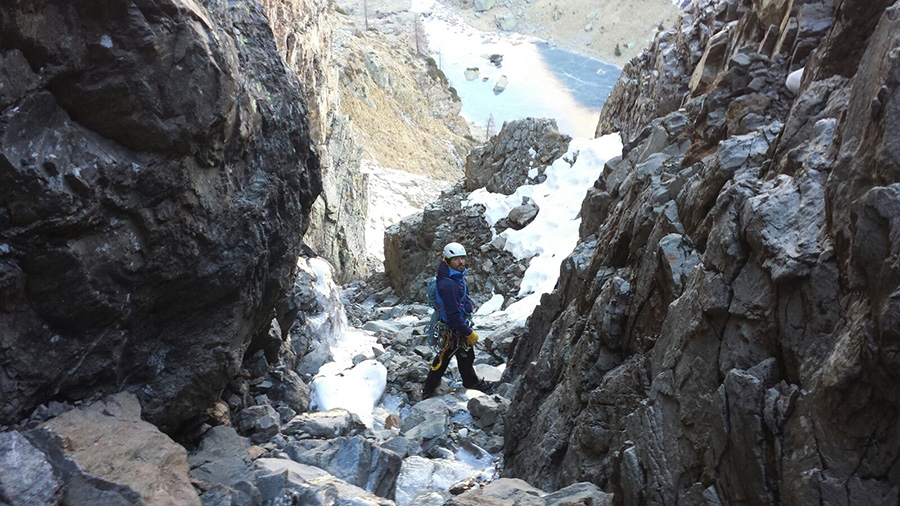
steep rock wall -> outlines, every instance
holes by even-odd
[[[626,70],[603,112],[598,131],[620,128],[628,141],[621,158],[610,161],[583,203],[580,254],[592,252],[591,262],[564,261],[557,290],[543,299],[514,350],[506,374],[520,385],[508,413],[504,473],[548,490],[586,479],[615,494],[619,504],[835,504],[896,503],[900,488],[900,410],[897,365],[900,228],[900,143],[896,135],[900,90],[900,2],[769,1],[765,2],[695,1],[681,24]],[[798,96],[787,91],[783,84],[789,71],[806,66]]]
[[[366,176],[360,170],[361,148],[354,139],[350,120],[340,110],[339,62],[335,60],[333,52],[334,34],[337,22],[333,3],[317,0],[261,0],[262,5],[273,29],[278,49],[289,68],[295,72],[303,84],[302,89],[310,110],[310,130],[320,161],[323,183],[323,192],[313,206],[309,229],[303,240],[311,249],[328,260],[335,268],[337,278],[343,282],[361,277],[367,273],[365,239],[365,221],[368,205]]]
[[[370,198],[364,161],[370,171],[385,167],[452,180],[462,172],[463,160],[471,145],[467,124],[459,114],[461,106],[451,93],[447,82],[433,62],[412,50],[408,34],[395,32],[394,24],[410,23],[418,14],[407,11],[408,5],[396,11],[386,10],[365,31],[356,25],[360,20],[345,14],[335,3],[318,0],[262,0],[262,4],[270,21],[280,53],[290,68],[300,77],[310,110],[311,133],[321,162],[324,191],[313,207],[310,228],[303,239],[315,253],[327,259],[335,268],[337,281],[344,282],[365,277],[375,261],[367,252],[380,249],[366,246],[365,230]]]
[[[0,424],[15,423],[39,403],[54,399],[81,399],[99,392],[129,389],[138,395],[146,418],[167,430],[204,411],[238,370],[251,337],[268,329],[275,302],[289,285],[313,202],[323,187],[307,124],[307,111],[299,82],[279,58],[268,23],[257,3],[154,1],[88,3],[21,1],[0,11],[0,329]]]

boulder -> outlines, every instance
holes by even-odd
[[[509,80],[506,75],[501,75],[497,80],[494,85],[492,89],[495,95],[497,95],[503,92],[509,84]]]
[[[252,458],[249,452],[250,443],[248,439],[240,436],[230,427],[213,427],[202,438],[199,448],[190,454],[189,463],[191,467],[190,476],[193,482],[206,491],[200,496],[204,504],[216,504],[216,498],[221,497],[225,504],[246,505],[259,504],[261,496],[256,484],[256,475],[253,470]]]
[[[442,459],[429,459],[417,456],[412,456],[404,459],[397,480],[397,486],[394,498],[397,506],[407,506],[420,503],[433,504],[443,504],[451,497],[450,490],[455,484],[468,478],[474,473],[474,469],[468,465],[454,460]]]
[[[609,506],[613,505],[614,495],[603,492],[599,487],[591,483],[581,482],[573,484],[549,494],[528,484],[524,480],[509,478],[503,478],[493,481],[482,488],[473,489],[453,498],[445,504],[449,506],[500,506],[510,504],[514,504],[534,506],[559,506],[573,504],[587,504],[599,506]]]
[[[262,499],[265,504],[297,503],[313,506],[323,506],[335,504],[335,497],[339,497],[341,501],[337,504],[361,504],[383,506],[393,506],[393,501],[375,495],[336,477],[319,468],[295,462],[287,459],[262,458],[255,461],[255,466],[259,475],[259,483]]]
[[[338,478],[382,497],[393,497],[397,478],[401,465],[402,457],[394,452],[374,444],[359,435],[351,437],[339,437],[329,440],[304,440],[291,443],[285,447],[285,451],[293,461],[323,469]]]
[[[281,431],[281,421],[279,413],[269,404],[262,404],[246,407],[237,414],[237,428],[241,433],[250,437],[256,444],[267,440]]]
[[[27,505],[42,506],[48,506],[58,504],[63,494],[62,484],[54,473],[52,467],[43,453],[37,449],[21,434],[17,432],[5,432],[0,434],[0,466],[4,471],[0,477],[0,495],[5,503],[11,506],[23,506]]]
[[[518,23],[515,17],[511,15],[495,15],[495,24],[499,30],[509,32],[514,31]]]
[[[0,18],[4,42],[0,57],[22,73],[0,73],[3,102],[0,112],[0,235],[6,239],[0,259],[0,289],[6,310],[0,313],[5,341],[0,359],[9,368],[0,380],[0,423],[17,422],[50,396],[74,401],[96,391],[126,388],[138,394],[145,417],[168,431],[205,412],[239,368],[245,349],[255,335],[267,332],[275,302],[289,286],[312,204],[321,190],[320,169],[310,140],[303,94],[297,79],[282,66],[266,17],[257,3],[245,9],[209,9],[190,1],[166,0],[133,8],[117,4],[98,16],[93,6],[56,2],[19,2]]]
[[[491,9],[495,5],[495,0],[474,0],[473,9],[474,7],[475,12],[485,12]]]
[[[329,439],[346,436],[352,436],[365,431],[365,425],[360,421],[358,416],[342,408],[338,408],[327,411],[307,413],[296,416],[282,427],[281,432],[286,435],[300,435],[314,438]]]
[[[458,505],[465,505],[486,504],[490,505],[517,504],[532,506],[543,506],[547,504],[542,498],[545,493],[522,480],[513,478],[502,478],[492,482],[483,488],[471,490],[452,500],[449,504]]]
[[[535,219],[540,209],[534,202],[528,199],[528,201],[511,209],[507,216],[509,227],[518,230],[522,229]]]
[[[487,432],[493,432],[502,434],[502,430],[497,430],[497,426],[502,429],[504,418],[508,409],[509,401],[499,396],[486,395],[474,397],[468,402],[467,407],[476,423],[476,425]]]
[[[171,504],[200,505],[201,501],[191,483],[187,451],[155,427],[141,419],[141,408],[135,395],[128,393],[121,393],[89,405],[66,412],[44,424],[33,440],[40,441],[41,450],[50,455],[54,470],[66,479],[65,494],[62,502],[68,504]]]

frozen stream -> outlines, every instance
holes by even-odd
[[[621,72],[619,67],[551,45],[544,41],[518,34],[481,32],[467,25],[445,6],[425,0],[413,3],[413,9],[423,13],[423,25],[433,57],[462,100],[462,116],[483,129],[491,122],[490,131],[495,134],[505,121],[526,117],[555,118],[561,132],[574,137],[593,138],[601,109]],[[503,92],[495,92],[495,86],[505,78],[507,83]],[[469,80],[466,76],[466,69],[477,69],[477,75]],[[491,55],[501,55],[499,66],[491,61]]]

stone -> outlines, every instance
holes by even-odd
[[[393,497],[397,476],[400,470],[402,457],[396,453],[385,448],[374,444],[359,435],[351,437],[340,437],[330,440],[307,440],[289,444],[285,450],[293,461],[323,469],[335,477],[382,497]]]
[[[69,490],[64,502],[74,504],[88,504],[75,499],[107,497],[112,493],[121,500],[139,498],[146,503],[200,505],[200,500],[189,479],[189,468],[187,452],[155,427],[141,419],[141,408],[135,395],[127,393],[121,393],[89,405],[69,411],[45,423],[42,427],[59,436],[66,443],[61,449],[78,470],[69,478]],[[91,484],[100,479],[109,485]]]
[[[769,142],[761,132],[755,132],[744,135],[736,135],[725,140],[720,143],[717,152],[720,169],[729,178],[737,174],[750,171],[759,166],[764,159],[769,149]]]
[[[507,32],[514,31],[518,23],[514,17],[509,15],[495,15],[495,23],[498,29],[502,30]]]
[[[773,185],[765,187],[760,195],[748,199],[742,211],[742,219],[749,244],[763,257],[762,266],[769,269],[774,283],[807,275],[823,250],[819,237],[825,226],[824,197],[824,186],[819,173],[811,172],[797,181],[785,177],[777,178]]]
[[[509,80],[506,75],[501,75],[497,80],[494,85],[492,89],[495,95],[502,93],[505,90],[509,83]]]
[[[445,504],[457,506],[491,505],[516,504],[524,506],[543,506],[547,504],[543,497],[546,493],[530,485],[523,480],[512,478],[501,478],[491,482],[483,488],[476,488],[454,498]]]
[[[238,483],[250,479],[255,482],[251,457],[249,453],[250,442],[247,438],[239,436],[233,427],[214,427],[204,435],[197,450],[191,453],[188,460],[191,467],[190,475],[192,480],[212,484],[222,484],[230,489]]]
[[[659,243],[659,256],[665,276],[665,286],[672,299],[676,298],[681,295],[693,269],[698,265],[700,260],[699,256],[690,243],[681,234],[671,233],[662,238]]]
[[[526,203],[511,209],[507,217],[510,223],[510,228],[517,230],[519,230],[525,227],[535,219],[539,212],[539,207],[534,202],[530,200]]]
[[[449,415],[449,409],[441,399],[434,398],[424,400],[413,405],[408,414],[403,419],[401,429],[405,431],[419,424],[427,419],[436,415]]]
[[[60,2],[15,4],[0,21],[0,30],[10,38],[3,51],[4,71],[0,77],[4,105],[0,131],[1,234],[16,234],[16,245],[0,262],[24,282],[4,285],[4,301],[30,300],[16,311],[0,313],[7,340],[2,359],[10,368],[0,383],[0,425],[16,422],[52,396],[77,399],[85,392],[130,389],[141,399],[143,416],[167,431],[203,414],[239,369],[244,351],[254,336],[269,329],[273,305],[290,284],[313,202],[322,190],[321,172],[311,139],[303,89],[296,77],[285,71],[266,17],[259,4],[242,10],[207,9],[183,0],[164,0],[141,9],[114,9],[100,17],[89,7]],[[47,59],[23,66],[22,49]],[[41,26],[37,39],[25,34],[29,26]]]
[[[0,468],[4,469],[0,476],[0,495],[5,503],[11,506],[20,506],[31,505],[38,506],[58,504],[62,494],[62,483],[58,480],[44,454],[33,446],[25,437],[17,432],[2,432],[0,436]]]
[[[579,482],[550,493],[544,496],[547,506],[560,506],[574,504],[589,504],[597,506],[612,506],[614,503],[614,494],[607,493],[595,484],[586,482]]]
[[[391,337],[397,334],[400,330],[398,324],[388,321],[369,321],[363,325],[362,329],[370,331],[376,334],[380,334],[386,336]]]
[[[268,504],[281,504],[277,501],[295,501],[313,506],[325,506],[333,503],[335,495],[350,504],[361,504],[377,506],[391,506],[393,501],[379,497],[333,476],[319,468],[302,464],[285,459],[261,458],[254,462],[260,476],[259,481],[262,500]]]
[[[491,9],[495,5],[495,0],[474,0],[473,8],[477,12],[485,12]]]
[[[301,379],[299,375],[289,368],[282,365],[277,367],[270,373],[269,377],[273,378],[272,385],[268,390],[268,394],[273,401],[285,404],[293,413],[307,411],[311,399],[309,386]],[[292,416],[283,419],[289,419],[294,416]]]
[[[390,75],[386,70],[378,54],[374,52],[370,51],[365,54],[364,58],[365,66],[371,75],[374,82],[378,85],[389,90],[393,85],[393,81]]]
[[[428,440],[438,438],[444,436],[447,432],[449,420],[446,415],[436,415],[428,417],[419,424],[404,431],[405,437],[414,440],[419,439]]]
[[[344,409],[338,408],[327,411],[300,414],[288,422],[281,428],[281,433],[287,435],[304,435],[310,437],[322,439],[332,439],[343,436],[352,436],[365,430],[365,425],[360,421],[358,416]]]
[[[717,75],[725,68],[727,53],[727,47],[731,33],[737,23],[730,23],[713,36],[709,38],[704,52],[694,71],[689,85],[690,89],[695,96],[707,91]]]
[[[394,436],[379,445],[385,449],[393,452],[403,458],[404,458],[408,455],[411,444],[407,438],[403,436]]]
[[[725,377],[724,390],[729,403],[726,407],[728,424],[726,431],[738,444],[725,451],[722,459],[723,465],[727,466],[723,473],[725,488],[729,489],[731,495],[739,495],[763,504],[771,504],[774,499],[765,482],[765,474],[767,465],[765,455],[770,450],[764,441],[763,420],[759,415],[762,409],[765,392],[772,380],[771,372],[763,377],[750,371],[734,369]],[[774,363],[774,359],[765,364],[771,367]]]
[[[467,408],[479,427],[487,431],[491,429],[496,423],[501,423],[508,407],[508,401],[504,401],[503,397],[488,395],[474,397],[467,402]]]
[[[250,406],[240,411],[237,415],[237,428],[240,433],[248,435],[253,442],[257,443],[265,441],[276,434],[280,432],[281,424],[280,414],[269,404],[261,404],[263,405]]]

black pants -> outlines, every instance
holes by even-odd
[[[439,385],[452,357],[456,357],[458,366],[464,387],[469,388],[473,388],[477,386],[479,381],[473,366],[475,357],[474,350],[470,348],[465,349],[461,346],[454,347],[453,345],[443,348],[440,353],[435,357],[426,379],[424,386],[424,391],[425,395],[431,394]]]

